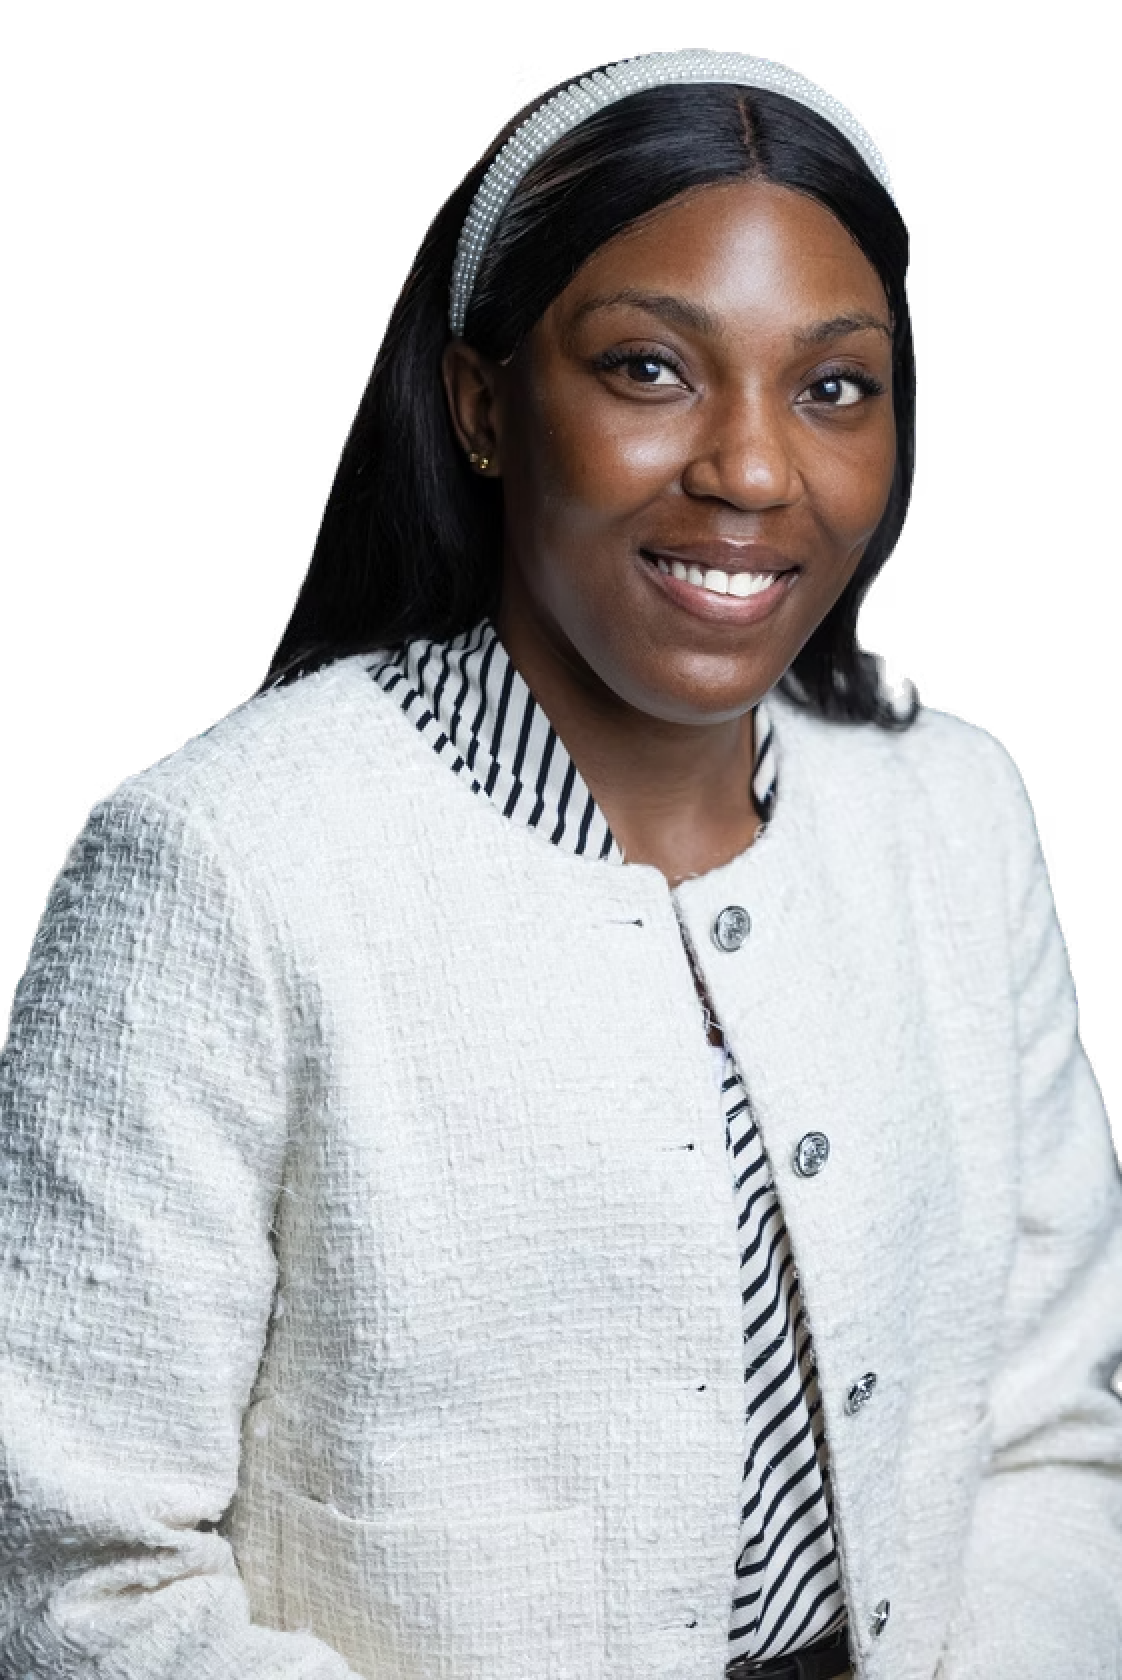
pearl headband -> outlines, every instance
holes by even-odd
[[[680,83],[740,85],[775,92],[797,101],[832,123],[852,144],[887,191],[892,189],[883,157],[863,127],[837,99],[795,71],[773,61],[742,54],[688,49],[682,51],[653,53],[621,61],[574,81],[541,104],[506,141],[485,173],[465,219],[458,244],[451,281],[449,322],[453,336],[461,336],[481,261],[504,209],[524,175],[558,140],[596,112],[631,95],[664,84]]]

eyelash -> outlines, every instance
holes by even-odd
[[[680,363],[666,352],[652,347],[632,349],[615,348],[604,352],[596,360],[595,366],[602,371],[613,371],[625,366],[643,362],[656,363],[666,367],[685,382],[685,374]],[[884,395],[885,384],[864,370],[846,365],[838,365],[825,370],[806,388],[810,389],[829,380],[844,380],[852,382],[866,396]]]

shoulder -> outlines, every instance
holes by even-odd
[[[920,896],[940,884],[962,904],[1007,904],[1012,915],[1027,892],[1051,904],[1051,893],[1036,817],[1020,767],[1001,739],[956,711],[926,706],[905,729],[824,721],[786,700],[773,709],[779,760],[779,814],[788,800],[787,821],[806,832],[813,854],[848,880],[862,880],[877,898],[911,880]]]
[[[383,811],[404,802],[394,794],[400,784],[415,797],[417,781],[424,782],[433,757],[395,703],[370,676],[371,652],[343,658],[293,683],[256,693],[171,753],[124,779],[97,807],[167,814],[244,857],[261,856],[272,846],[309,829],[321,831],[326,823],[358,825],[375,806]]]
[[[874,725],[825,721],[780,694],[769,700],[779,745],[781,788],[785,776],[818,804],[847,812],[846,820],[910,850],[936,851],[980,866],[986,857],[1004,865],[1038,861],[1039,842],[1032,805],[1019,768],[1006,746],[987,729],[949,712],[924,706],[909,727],[896,730]]]
[[[382,880],[388,893],[426,841],[461,828],[465,793],[395,702],[370,676],[371,654],[342,659],[290,684],[254,694],[164,758],[133,773],[91,808],[68,853],[64,873],[71,879],[103,858],[144,893],[156,873],[213,894],[220,883],[273,907],[306,893],[312,880],[355,869]]]

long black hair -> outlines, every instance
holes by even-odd
[[[883,691],[877,659],[857,643],[857,619],[864,596],[898,540],[911,490],[914,452],[914,359],[905,285],[909,235],[891,197],[847,139],[826,120],[784,95],[726,85],[668,85],[635,94],[595,114],[557,142],[522,178],[486,251],[467,312],[463,338],[493,360],[509,357],[590,255],[622,230],[678,195],[713,183],[750,179],[790,187],[816,198],[844,225],[882,280],[893,322],[893,395],[897,443],[894,478],[885,512],[849,583],[779,682],[785,694],[824,717],[906,728],[919,711],[917,694],[903,711]],[[452,637],[498,611],[501,575],[502,485],[472,472],[453,434],[440,366],[448,337],[449,282],[460,230],[483,173],[524,112],[513,120],[441,208],[425,237],[393,313],[339,464],[306,577],[263,685],[283,684],[346,654],[396,645],[414,637]]]

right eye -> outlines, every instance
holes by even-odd
[[[662,359],[646,356],[632,358],[622,364],[631,380],[644,384],[679,383],[675,371]]]
[[[621,371],[630,383],[650,387],[683,387],[685,382],[680,369],[672,359],[662,351],[617,349],[606,352],[597,359],[597,366],[604,371]]]

